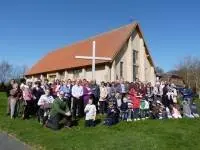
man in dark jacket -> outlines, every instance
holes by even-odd
[[[71,113],[67,103],[67,101],[68,100],[64,99],[65,93],[62,91],[59,92],[59,97],[55,99],[52,105],[52,108],[50,112],[50,117],[48,121],[47,122],[46,127],[50,128],[54,130],[59,130],[63,125],[68,128],[70,128],[72,124],[71,117]]]
[[[94,99],[94,103],[97,109],[98,107],[98,103],[100,96],[100,89],[98,85],[97,85],[95,80],[93,81],[91,81],[91,85],[90,86],[92,91],[92,95]],[[98,113],[98,110],[97,111]]]
[[[32,92],[34,100],[34,113],[38,113],[39,107],[37,104],[40,98],[44,93],[45,95],[45,93],[42,87],[41,86],[41,82],[40,81],[36,81],[35,84],[36,87],[33,88]]]

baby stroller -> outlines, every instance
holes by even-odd
[[[51,105],[47,103],[45,104],[40,106],[39,110],[38,111],[38,122],[42,125],[44,125],[47,120],[49,119],[50,115]]]

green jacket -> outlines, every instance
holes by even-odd
[[[69,112],[69,108],[66,101],[65,100],[61,100],[58,98],[56,98],[53,103],[52,106],[51,113],[50,111],[50,116],[61,115],[65,115],[65,113]]]

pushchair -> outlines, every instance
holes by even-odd
[[[49,104],[45,104],[41,106],[40,107],[38,111],[38,122],[42,125],[44,125],[47,120],[49,119],[50,115],[51,105]]]

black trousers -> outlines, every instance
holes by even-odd
[[[39,108],[37,115],[38,119],[38,123],[39,122],[43,124],[46,124],[44,123],[48,120],[48,116],[50,112],[50,108]],[[46,116],[44,115],[46,112]]]
[[[62,126],[66,126],[71,127],[72,125],[72,121],[71,116],[67,117],[69,116],[65,116],[57,114],[58,115],[52,116],[50,116],[49,120],[47,122],[46,127],[47,127],[54,130],[58,130],[62,128]]]
[[[72,113],[72,117],[76,119],[77,109],[78,111],[78,117],[83,117],[84,115],[84,104],[82,98],[78,99],[77,98],[73,98],[73,102]]]
[[[31,115],[35,114],[34,113],[34,101],[32,100],[28,100],[30,101],[26,101],[26,103],[24,111],[24,119],[28,119],[30,116]]]
[[[106,113],[106,101],[99,101],[100,105],[99,110],[100,108],[99,112],[102,114]]]
[[[72,97],[70,97],[67,99],[67,103],[70,110],[71,112],[71,107]]]
[[[93,102],[96,107],[97,111],[98,114],[99,112],[98,106],[99,98],[100,97],[94,97],[96,96],[92,95],[94,100],[94,102]]]
[[[85,123],[85,127],[94,127],[95,125],[95,121],[91,119],[90,120],[86,120]]]

